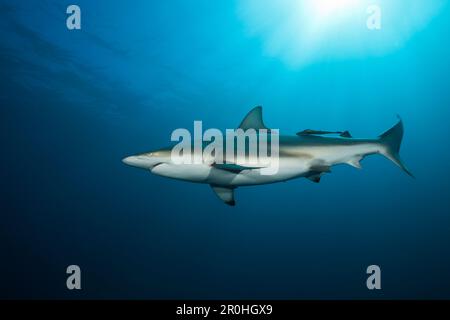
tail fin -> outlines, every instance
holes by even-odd
[[[391,128],[379,136],[380,143],[385,147],[380,151],[384,156],[393,162],[409,175],[412,177],[415,177],[413,175],[403,163],[399,155],[400,148],[403,136],[404,129],[403,128],[403,123],[399,116],[399,122]]]

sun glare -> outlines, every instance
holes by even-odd
[[[306,0],[305,3],[306,7],[311,13],[315,18],[324,19],[328,18],[333,15],[339,15],[343,13],[349,13],[349,11],[354,10],[358,5],[360,1],[356,0]]]
[[[298,67],[325,59],[347,59],[356,57],[387,54],[391,51],[399,49],[417,31],[425,27],[428,23],[443,7],[445,0],[417,0],[409,2],[389,0],[240,0],[240,11],[250,33],[257,36],[261,37],[267,55],[280,57],[284,61],[291,66]],[[372,29],[368,27],[374,5],[378,9],[379,27]]]

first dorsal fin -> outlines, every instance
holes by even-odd
[[[239,128],[244,130],[251,129],[256,129],[254,130],[263,129],[268,129],[264,124],[262,117],[262,108],[261,106],[257,106],[250,111],[242,121],[239,127]]]

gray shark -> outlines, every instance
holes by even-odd
[[[332,166],[340,164],[347,164],[357,168],[361,168],[360,160],[369,155],[380,154],[389,159],[409,175],[413,176],[400,159],[399,152],[404,130],[402,121],[399,117],[398,123],[375,139],[354,139],[348,131],[327,131],[306,129],[291,136],[279,135],[279,150],[278,171],[272,175],[261,175],[261,167],[247,166],[227,162],[220,164],[211,161],[198,164],[177,164],[172,161],[171,153],[172,147],[164,148],[150,152],[129,156],[122,160],[125,164],[147,170],[154,174],[175,179],[199,183],[209,184],[217,196],[225,203],[231,206],[235,205],[234,190],[238,187],[280,182],[302,177],[318,183],[323,175],[330,172]],[[246,116],[239,127],[244,130],[251,129],[266,129],[270,131],[265,125],[262,118],[262,107],[258,106],[251,110]]]

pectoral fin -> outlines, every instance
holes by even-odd
[[[234,188],[229,188],[220,186],[212,185],[211,186],[211,187],[217,196],[228,205],[233,206],[235,205],[234,194]]]
[[[244,170],[259,169],[264,167],[261,166],[244,166],[236,164],[231,163],[219,164],[214,163],[212,166],[218,169],[224,170],[236,173],[238,173]]]

